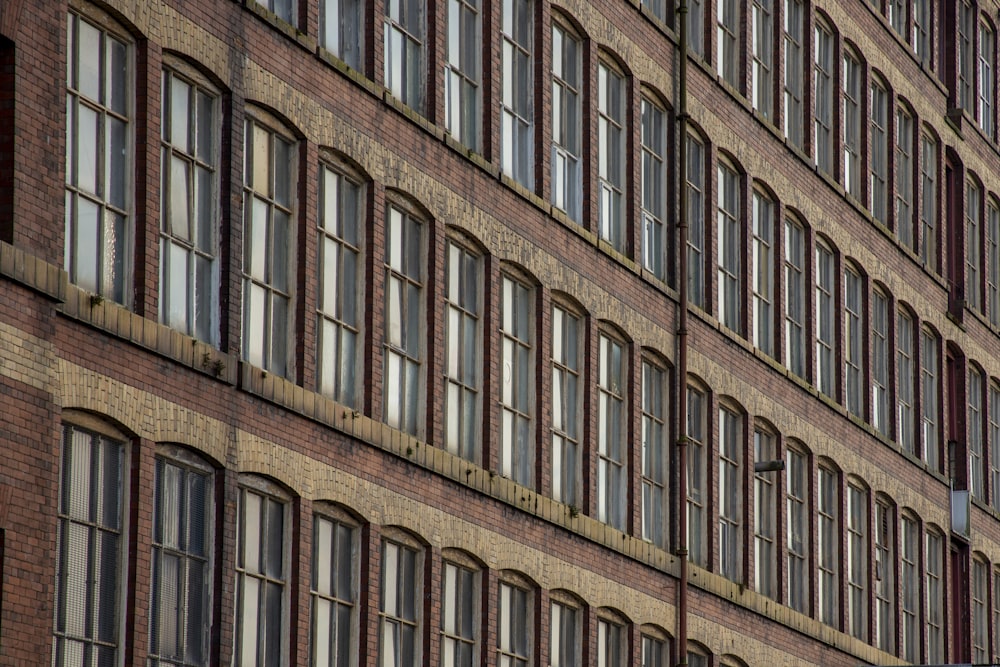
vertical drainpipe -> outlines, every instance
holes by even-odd
[[[676,442],[679,473],[678,495],[678,539],[675,553],[680,561],[680,576],[678,584],[677,633],[678,667],[687,666],[688,563],[687,472],[688,438],[687,433],[687,415],[688,275],[688,198],[686,185],[687,179],[687,129],[688,123],[687,92],[688,36],[688,0],[680,0],[677,12],[677,23],[679,30],[678,135],[679,139],[678,162],[678,206],[677,229],[678,269],[677,274],[679,297],[677,339],[678,433]]]

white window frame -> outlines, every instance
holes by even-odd
[[[551,172],[552,204],[575,222],[582,223],[583,187],[583,175],[582,158],[583,116],[582,107],[583,85],[582,63],[583,57],[583,41],[560,23],[553,21],[551,34],[552,46],[552,141]]]
[[[909,6],[914,0],[887,0],[886,4],[887,13],[889,22],[893,29],[901,38],[905,40],[907,36],[907,28],[909,20]]]
[[[641,636],[641,667],[666,667],[669,663],[669,641],[661,638],[643,633]]]
[[[904,513],[901,518],[900,531],[900,554],[901,564],[900,579],[901,595],[900,616],[901,631],[900,656],[911,663],[919,661],[921,645],[920,623],[921,615],[921,579],[920,575],[921,559],[921,532],[918,520]]]
[[[706,11],[707,0],[689,0],[687,20],[688,24],[689,48],[692,52],[703,59],[706,57],[705,48],[705,39]]]
[[[990,458],[990,504],[992,508],[1000,512],[1000,385],[991,379],[988,384],[988,423],[987,442]]]
[[[987,203],[985,223],[985,247],[984,259],[987,269],[985,273],[986,291],[984,302],[984,306],[990,325],[994,327],[1000,327],[1000,204],[991,196]]]
[[[955,74],[958,106],[970,114],[974,114],[974,81],[976,25],[976,17],[973,5],[970,0],[956,0],[955,9],[955,19],[956,39],[955,46],[957,62]]]
[[[254,0],[260,5],[274,14],[278,18],[294,26],[297,24],[297,4],[296,0]]]
[[[784,284],[785,292],[784,315],[785,337],[785,365],[791,372],[800,377],[805,377],[807,344],[806,335],[806,315],[807,301],[805,264],[806,254],[806,236],[804,227],[793,217],[785,215],[784,226]]]
[[[706,308],[707,288],[705,278],[706,231],[705,208],[706,200],[705,177],[705,147],[701,140],[689,133],[687,139],[687,174],[688,206],[687,212],[689,229],[688,238],[688,294],[691,304],[702,308]]]
[[[627,637],[626,626],[622,623],[610,619],[598,618],[597,629],[597,667],[625,667],[625,662]]]
[[[534,370],[534,312],[533,290],[525,284],[505,273],[501,279],[501,348],[500,353],[501,368],[500,389],[501,419],[499,457],[499,473],[525,486],[531,486],[534,478],[533,390]]]
[[[597,519],[613,527],[625,531],[627,526],[627,508],[626,495],[629,477],[627,436],[628,390],[626,383],[629,368],[628,347],[624,342],[602,331],[598,338],[598,381],[597,394],[598,404]]]
[[[874,540],[875,551],[874,580],[873,584],[875,595],[875,643],[883,651],[894,655],[896,648],[896,598],[898,594],[897,569],[897,554],[895,534],[895,509],[885,498],[876,498],[875,507]]]
[[[583,623],[583,615],[582,610],[560,598],[552,600],[550,608],[550,638],[549,667],[581,667],[581,627]]]
[[[553,499],[577,507],[581,504],[582,432],[584,381],[582,377],[584,345],[584,321],[580,316],[560,304],[554,304],[552,311],[552,467]]]
[[[740,64],[739,50],[740,40],[740,3],[736,0],[716,0],[717,15],[716,20],[717,27],[716,50],[716,69],[722,80],[738,90],[740,86],[739,68]]]
[[[625,252],[627,244],[626,206],[625,199],[627,154],[626,149],[626,137],[629,130],[626,114],[626,101],[629,95],[628,80],[616,69],[602,60],[598,65],[598,144],[599,236],[620,252]]]
[[[984,21],[979,21],[978,63],[978,77],[977,82],[978,94],[977,117],[980,127],[991,140],[995,137],[995,55],[996,37],[993,28]]]
[[[248,116],[245,125],[245,173],[243,194],[244,218],[243,309],[243,358],[266,371],[284,377],[292,375],[292,366],[294,311],[294,280],[297,234],[295,197],[296,187],[297,145],[291,138],[254,116]]]
[[[913,116],[905,107],[899,106],[896,110],[895,145],[895,224],[897,236],[904,247],[915,251],[917,236],[914,229],[913,184],[914,180],[913,123]]]
[[[937,163],[938,141],[926,133],[921,133],[921,160],[920,164],[921,192],[919,251],[924,266],[936,272],[938,267],[937,256],[937,236],[938,218],[937,207],[938,167]]]
[[[367,228],[363,186],[328,164],[320,164],[319,212],[317,226],[319,267],[318,271],[317,330],[318,345],[317,388],[320,393],[349,407],[358,408],[363,375],[360,368],[362,339],[363,305],[357,296],[364,293],[364,235]]]
[[[448,556],[442,561],[441,586],[441,667],[472,667],[479,664],[479,637],[481,633],[479,613],[481,606],[480,583],[481,574],[478,567],[473,567],[467,558],[458,559]]]
[[[446,314],[445,333],[445,410],[444,417],[446,449],[451,453],[476,463],[481,463],[482,418],[482,310],[484,302],[483,287],[483,261],[480,254],[455,238],[448,238],[445,247],[445,310]]]
[[[972,656],[973,663],[986,664],[990,658],[989,615],[988,607],[990,576],[990,567],[988,562],[977,555],[972,558],[970,578],[970,587],[971,617],[970,621]]]
[[[981,296],[982,263],[981,248],[982,217],[983,207],[983,189],[974,180],[968,180],[966,187],[966,202],[965,211],[966,233],[965,264],[966,269],[965,276],[966,281],[965,294],[966,307],[979,312],[983,311],[983,304]]]
[[[507,580],[501,580],[498,585],[497,608],[497,661],[503,667],[529,667],[533,662],[532,638],[533,618],[533,594],[530,589]]]
[[[852,265],[847,265],[844,270],[844,329],[843,333],[844,375],[844,404],[849,413],[859,418],[863,416],[864,404],[864,342],[866,334],[863,324],[863,308],[865,292],[865,282],[859,271]]]
[[[984,467],[984,414],[983,397],[985,389],[983,375],[975,366],[970,365],[968,375],[967,399],[968,403],[967,418],[967,447],[969,483],[968,488],[973,498],[985,500]]]
[[[708,567],[707,532],[710,528],[707,522],[708,489],[707,468],[707,415],[709,403],[707,394],[692,386],[687,387],[687,433],[688,441],[686,507],[687,515],[687,531],[686,540],[689,553],[689,560],[697,566]]]
[[[64,265],[71,283],[128,307],[132,304],[133,189],[134,143],[132,118],[134,114],[134,45],[123,30],[111,27],[111,19],[101,12],[95,19],[70,10],[67,26],[65,234]],[[94,132],[84,132],[83,127],[96,128]]]
[[[814,124],[813,144],[815,165],[821,170],[829,174],[833,174],[833,116],[834,94],[833,67],[834,42],[832,33],[824,24],[818,23],[815,26],[813,43],[814,51],[813,67],[814,71]]]
[[[891,397],[890,376],[890,361],[889,322],[890,304],[888,296],[877,287],[872,293],[871,314],[871,371],[872,403],[871,424],[882,436],[889,438],[892,426],[890,402]]]
[[[384,270],[384,309],[385,317],[383,347],[383,419],[387,425],[418,437],[424,427],[423,409],[424,363],[425,301],[424,297],[426,244],[425,222],[398,204],[389,204],[386,216]]]
[[[940,467],[939,434],[940,430],[939,393],[938,385],[939,369],[939,346],[938,337],[932,332],[925,328],[921,335],[921,374],[922,450],[924,459],[930,469],[937,471]]]
[[[818,472],[817,509],[817,617],[821,622],[834,627],[838,627],[840,554],[839,542],[840,510],[839,474],[833,470],[821,465]]]
[[[926,560],[925,569],[926,603],[925,631],[927,638],[927,651],[925,659],[931,663],[940,663],[944,661],[946,641],[944,616],[946,612],[945,601],[945,538],[938,530],[927,530],[926,535]]]

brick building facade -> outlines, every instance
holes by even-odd
[[[0,17],[0,665],[583,665],[655,667],[683,662],[706,667],[1000,662],[1000,143],[997,108],[998,4],[991,0],[690,0],[686,137],[679,132],[679,14],[663,0],[386,0],[2,0]],[[687,656],[678,655],[680,554],[688,546]],[[690,301],[686,341],[678,338],[681,279]],[[688,435],[686,485],[678,471],[675,442]],[[689,247],[676,241],[683,193]],[[754,462],[779,460],[784,471],[755,473]],[[685,345],[687,376],[677,372],[679,345]]]

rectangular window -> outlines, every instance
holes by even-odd
[[[867,491],[850,483],[847,488],[847,557],[846,561],[847,577],[847,627],[850,634],[858,639],[867,640],[867,618],[868,598],[867,583],[868,553],[868,506]]]
[[[717,0],[717,36],[716,69],[724,81],[733,87],[739,89],[740,84],[739,67],[739,29],[740,24],[739,7],[737,0]]]
[[[957,0],[955,11],[957,15],[956,21],[957,39],[956,45],[958,64],[956,75],[957,79],[958,106],[971,114],[974,112],[973,91],[973,74],[975,47],[974,43],[975,35],[975,12],[970,0]]]
[[[499,586],[499,612],[497,616],[497,654],[499,667],[528,667],[531,663],[531,610],[529,605],[530,594],[520,588],[501,582]]]
[[[422,392],[420,385],[421,367],[423,359],[421,335],[424,329],[423,298],[423,234],[421,221],[390,204],[386,228],[387,241],[384,261],[385,289],[384,380],[384,419],[387,424],[415,436],[421,427],[419,397]]]
[[[857,198],[861,195],[861,109],[860,105],[862,73],[860,64],[854,56],[845,54],[843,61],[843,117],[841,121],[843,125],[843,184],[847,193]]]
[[[385,85],[396,98],[420,113],[425,113],[424,87],[425,71],[426,27],[425,8],[423,0],[412,0],[405,2],[398,0],[386,0],[384,22],[384,67]]]
[[[479,444],[482,438],[481,403],[481,335],[480,331],[482,278],[480,257],[465,247],[449,239],[446,245],[446,307],[447,319],[445,333],[446,364],[445,437],[447,450],[470,461],[479,462],[481,454]]]
[[[1000,387],[990,382],[988,395],[989,405],[989,423],[988,442],[990,454],[991,487],[992,491],[991,498],[991,505],[995,510],[1000,510]]]
[[[661,22],[666,22],[667,18],[667,4],[666,0],[642,0],[642,6],[646,8],[651,14]]]
[[[911,43],[915,53],[922,64],[929,66],[932,62],[932,52],[931,29],[933,18],[932,0],[913,0],[913,27]]]
[[[773,13],[772,0],[753,0],[751,9],[752,15],[752,78],[751,87],[753,108],[765,118],[770,119],[773,114],[773,73],[774,69],[773,40]]]
[[[446,561],[443,565],[441,626],[441,638],[442,667],[474,667],[476,655],[476,644],[478,635],[477,616],[476,572]]]
[[[879,290],[874,290],[871,309],[872,324],[871,339],[872,373],[872,411],[871,424],[884,437],[889,437],[891,420],[890,405],[889,365],[890,361],[889,332],[889,304],[887,296]]]
[[[286,503],[277,498],[250,488],[241,487],[239,495],[238,524],[236,642],[236,665],[282,665],[284,661],[288,630],[286,614],[286,586],[288,577],[286,559]]]
[[[628,94],[625,77],[601,62],[598,67],[598,168],[599,190],[599,232],[602,239],[608,241],[617,251],[624,252],[626,247],[625,210],[624,202],[626,154],[625,138],[626,130],[625,101]]]
[[[802,0],[785,0],[784,25],[784,99],[785,103],[784,116],[784,132],[791,144],[800,149],[804,148],[805,141],[804,132],[805,123],[804,100],[805,75],[804,70],[804,12]]]
[[[785,217],[785,256],[784,260],[785,306],[786,365],[790,371],[801,377],[806,377],[806,334],[805,330],[806,318],[805,255],[805,236],[803,228],[793,219]]]
[[[598,619],[597,667],[623,667],[624,630],[622,626],[612,622]]]
[[[897,595],[896,576],[896,560],[894,516],[893,508],[879,500],[875,507],[875,523],[874,527],[876,559],[875,566],[875,582],[876,612],[875,629],[877,644],[880,649],[888,653],[895,653],[895,600]]]
[[[995,200],[991,198],[987,206],[985,254],[986,265],[988,269],[986,273],[986,295],[985,304],[990,324],[995,327],[1000,327],[1000,207]]]
[[[534,15],[532,0],[502,0],[502,95],[500,107],[501,135],[501,164],[503,172],[525,187],[532,188],[534,125],[532,103],[534,41],[533,37]]]
[[[910,454],[917,454],[915,425],[915,361],[915,332],[912,318],[901,310],[898,315],[897,336],[897,441],[903,451]]]
[[[895,220],[897,236],[902,244],[909,249],[916,249],[916,236],[913,223],[913,121],[909,113],[904,108],[898,107],[896,114],[895,151]]]
[[[687,136],[687,172],[688,208],[687,212],[689,228],[688,243],[688,293],[691,304],[705,309],[705,254],[706,250],[705,239],[705,176],[704,145],[692,135]]]
[[[641,662],[641,667],[667,667],[669,658],[668,655],[667,642],[656,638],[643,635],[641,638],[642,651]]]
[[[216,97],[213,92],[170,70],[163,70],[161,158],[160,277],[159,321],[170,327],[214,345],[219,343],[218,304],[218,209],[216,203],[219,191],[216,118]]]
[[[838,582],[840,557],[839,546],[839,497],[837,472],[820,466],[818,481],[818,506],[817,511],[818,519],[817,536],[818,540],[817,559],[818,615],[821,622],[834,627],[838,627]]]
[[[627,395],[625,383],[627,360],[625,356],[626,351],[622,343],[601,333],[599,340],[598,401],[598,440],[597,501],[598,519],[620,530],[626,530],[626,489],[628,480],[625,413]]]
[[[533,449],[532,445],[534,438],[531,432],[533,413],[532,381],[533,349],[531,292],[527,286],[504,275],[502,283],[501,324],[501,385],[500,398],[502,414],[500,439],[499,466],[501,474],[527,486],[532,484]]]
[[[75,14],[69,13],[67,29],[66,168],[64,266],[69,275],[69,281],[83,289],[128,306],[131,290],[128,286],[131,264],[128,258],[131,245],[132,173],[133,152],[131,122],[134,89],[131,46],[121,38]]]
[[[938,268],[937,257],[937,191],[938,183],[937,152],[937,142],[931,137],[923,133],[921,137],[921,198],[920,219],[921,223],[920,254],[924,266],[936,272]]]
[[[269,11],[275,14],[278,18],[283,20],[288,23],[295,25],[296,21],[297,9],[295,0],[256,0],[256,2]]]
[[[833,36],[821,23],[815,26],[814,49],[814,98],[815,102],[814,131],[814,156],[817,167],[828,174],[833,174],[833,107],[834,103],[833,92]]]
[[[965,291],[967,307],[977,311],[982,311],[982,301],[980,297],[981,277],[981,255],[980,244],[982,203],[980,187],[971,181],[967,183],[966,200],[966,250],[965,254],[966,274],[966,286]]]
[[[993,30],[985,23],[981,22],[979,26],[979,36],[978,107],[978,119],[980,126],[989,138],[994,138],[994,60],[995,38]]]
[[[549,667],[579,667],[580,663],[579,649],[578,610],[559,603],[553,602],[551,606],[551,621],[550,644]]]
[[[924,457],[930,469],[935,471],[940,470],[939,438],[938,359],[938,341],[936,335],[925,329],[922,333],[922,343],[921,347],[922,359],[921,370],[922,392],[922,441]]]
[[[583,182],[581,160],[582,141],[581,98],[582,85],[581,74],[582,49],[579,41],[559,24],[553,23],[552,30],[552,139],[552,203],[574,221],[581,222]]]
[[[823,245],[816,245],[816,313],[815,324],[816,346],[816,369],[815,386],[824,394],[831,398],[835,397],[835,373],[836,373],[834,344],[835,328],[834,316],[835,272],[833,252]]]
[[[889,22],[895,32],[906,41],[907,35],[907,29],[909,6],[914,0],[887,0],[887,6]]]
[[[150,602],[150,658],[154,664],[181,664],[186,667],[205,666],[209,665],[210,647],[212,571],[210,567],[211,555],[214,551],[212,523],[214,490],[209,468],[201,466],[187,465],[175,460],[168,460],[158,456],[155,462],[152,571]]]
[[[667,543],[665,525],[667,494],[667,482],[666,467],[668,447],[667,371],[647,361],[642,361],[642,538],[662,547]]]
[[[739,180],[737,174],[728,166],[720,164],[718,168],[718,187],[717,220],[718,309],[719,319],[723,325],[736,332],[741,332],[741,259],[744,253],[741,243],[740,224]]]
[[[362,56],[364,52],[364,2],[360,0],[320,0],[319,35],[319,45],[340,59],[355,70],[362,70]]]
[[[1000,592],[1000,569],[995,567],[993,571],[993,632],[994,641],[993,644],[993,661],[995,664],[1000,663]]]
[[[919,661],[921,642],[919,620],[921,591],[919,567],[920,559],[920,530],[917,521],[904,515],[901,522],[901,571],[900,576],[902,592],[901,601],[901,647],[900,656],[911,663]]]
[[[687,17],[688,25],[689,47],[692,52],[705,59],[705,31],[706,19],[705,15],[706,11],[705,0],[690,0],[689,4]]]
[[[927,606],[926,620],[927,650],[926,660],[931,663],[943,663],[945,653],[944,616],[945,611],[944,592],[944,539],[938,532],[927,532],[926,537],[926,584]]]
[[[448,31],[447,60],[444,72],[445,121],[449,133],[462,144],[476,151],[480,151],[480,87],[482,73],[480,51],[482,46],[480,0],[448,0],[447,27]]]
[[[582,416],[581,365],[580,337],[582,333],[581,321],[577,317],[556,305],[553,309],[552,336],[552,471],[553,499],[577,507],[580,503],[580,424]]]
[[[863,345],[865,334],[862,323],[862,312],[864,292],[863,278],[850,266],[844,270],[844,349],[845,387],[844,394],[845,406],[850,414],[861,418],[864,406],[863,385]]]
[[[662,280],[666,279],[666,238],[665,225],[667,205],[666,196],[667,123],[665,119],[665,111],[643,96],[641,103],[642,176],[643,258],[643,267],[650,271],[658,279]]]
[[[807,456],[798,449],[787,448],[786,455],[787,567],[787,587],[788,605],[801,613],[808,613],[810,597],[810,578],[808,570],[808,559],[810,551],[809,506],[809,483],[810,473]]]
[[[775,355],[774,316],[774,253],[775,243],[772,202],[759,192],[754,191],[752,203],[753,283],[753,344],[771,357]]]
[[[777,553],[775,543],[777,531],[777,488],[774,472],[756,472],[754,479],[754,499],[755,521],[754,525],[755,559],[755,590],[764,595],[777,600],[778,589],[777,568]],[[754,430],[754,460],[758,462],[775,460],[776,456],[775,438],[769,433],[759,430]]]
[[[293,229],[293,204],[295,181],[294,144],[248,117],[245,129],[245,153],[244,200],[245,232],[243,274],[243,357],[252,364],[280,376],[287,376],[291,373],[289,344],[294,316],[292,309],[295,236]]]
[[[988,610],[989,564],[976,558],[972,563],[972,578],[971,593],[972,615],[972,658],[975,663],[984,664],[988,662],[990,654],[989,649],[989,615]]]
[[[419,552],[415,549],[390,540],[383,540],[382,547],[380,606],[379,612],[380,630],[380,656],[378,661],[379,667],[407,667],[420,663],[420,636],[422,597],[421,593],[422,571]]]
[[[726,408],[720,408],[719,413],[719,553],[719,573],[731,581],[741,581],[742,487],[742,443],[741,420],[738,415]]]
[[[312,613],[311,654],[313,667],[350,667],[356,647],[357,628],[356,613],[356,598],[358,586],[357,536],[355,527],[343,521],[316,515],[314,519],[311,599]]]
[[[979,499],[985,499],[984,489],[983,408],[983,383],[981,374],[974,368],[970,368],[968,378],[968,427],[967,444],[969,464],[969,482],[968,489],[973,497]]]
[[[56,539],[56,575],[53,665],[118,664],[121,627],[119,603],[119,587],[125,584],[123,503],[125,444],[66,425],[64,429],[60,465],[58,524]]]
[[[706,398],[704,394],[688,386],[687,393],[688,412],[687,417],[687,434],[689,441],[689,448],[687,462],[687,532],[686,539],[691,562],[702,567],[707,567],[707,555],[706,532],[709,528],[706,522],[706,510],[708,490],[706,486],[707,469],[706,458]]]
[[[318,246],[319,244],[319,299],[317,311],[319,344],[317,370],[317,383],[319,391],[326,396],[351,407],[358,407],[358,365],[360,330],[362,315],[358,294],[364,294],[361,284],[363,272],[361,246],[365,223],[360,186],[326,166],[320,166],[320,177]]]
[[[887,224],[888,160],[889,145],[888,124],[888,96],[885,89],[873,82],[871,88],[870,141],[870,191],[869,202],[870,210],[875,220],[883,224]]]

